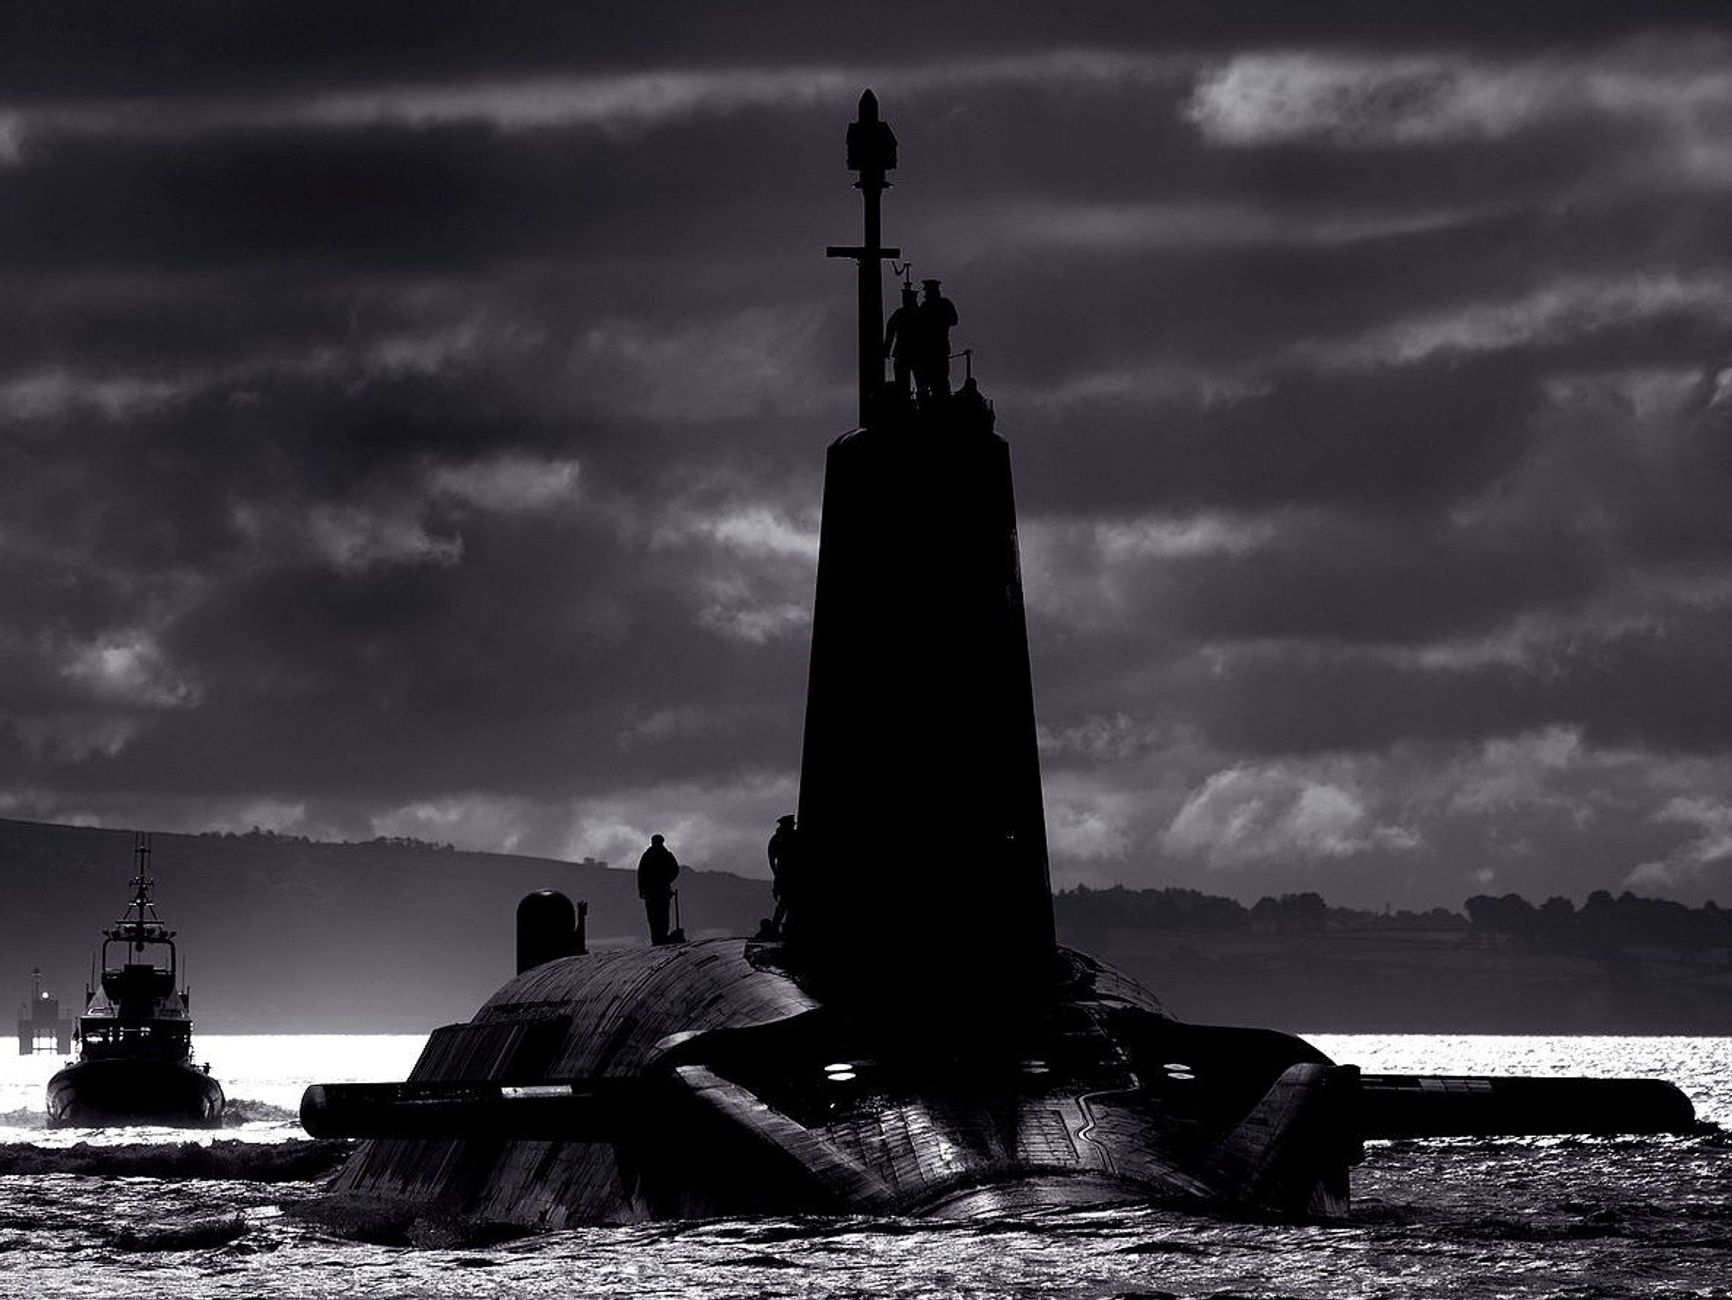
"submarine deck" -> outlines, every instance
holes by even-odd
[[[814,998],[782,964],[780,946],[732,939],[564,958],[529,970],[501,988],[469,1022],[436,1030],[405,1086],[490,1083],[498,1094],[542,1101],[561,1084],[585,1083],[561,1137],[466,1129],[467,1137],[378,1138],[356,1154],[335,1185],[338,1196],[410,1212],[545,1226],[736,1213],[825,1212],[972,1213],[1035,1196],[1046,1204],[1158,1198],[1209,1199],[1208,1155],[1290,1064],[1328,1062],[1302,1041],[1269,1031],[1209,1029],[1174,1022],[1145,989],[1085,957],[1064,951],[1053,992],[1008,1039],[996,1032],[977,1050],[965,1030],[966,1004],[945,1009],[909,1038]]]

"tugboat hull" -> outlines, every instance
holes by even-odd
[[[212,1128],[221,1126],[225,1104],[224,1092],[216,1079],[189,1065],[174,1062],[119,1060],[82,1061],[64,1068],[52,1077],[47,1088],[48,1127],[89,1127],[135,1125]]]

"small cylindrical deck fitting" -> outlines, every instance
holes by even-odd
[[[567,896],[556,890],[540,890],[525,896],[518,905],[516,912],[516,973],[520,973],[558,958],[579,954],[585,950],[578,917],[587,911],[586,905],[575,906]]]

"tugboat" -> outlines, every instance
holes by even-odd
[[[103,933],[99,982],[86,989],[87,1006],[77,1025],[79,1059],[54,1075],[47,1085],[48,1125],[54,1127],[149,1124],[185,1127],[220,1127],[226,1102],[220,1083],[193,1062],[189,991],[180,984],[175,933],[160,920],[151,894],[156,882],[150,876],[150,836],[139,835],[135,847],[134,894],[123,916]]]

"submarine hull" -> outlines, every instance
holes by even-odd
[[[1272,1088],[1296,1069],[1326,1081],[1333,1066],[1303,1040],[1270,1031],[1189,1026],[1170,1018],[1148,992],[1091,959],[1062,950],[1048,995],[1033,1002],[1015,1033],[974,1034],[965,1003],[948,1022],[940,999],[922,1036],[809,996],[783,966],[779,944],[709,939],[678,946],[561,959],[530,970],[500,990],[469,1023],[435,1031],[397,1101],[329,1084],[302,1106],[309,1132],[419,1134],[377,1138],[360,1147],[336,1182],[330,1213],[364,1218],[449,1219],[543,1227],[736,1214],[853,1213],[954,1216],[1042,1206],[1154,1200],[1323,1219],[1344,1213],[1355,1144],[1339,1123],[1323,1123],[1327,1086],[1297,1090],[1281,1117],[1258,1116]],[[1245,1151],[1244,1124],[1256,1116],[1254,1149]]]
[[[226,1098],[218,1081],[193,1066],[181,1062],[115,1059],[76,1062],[53,1075],[46,1090],[49,1127],[85,1127],[143,1125],[212,1128],[221,1127]]]

